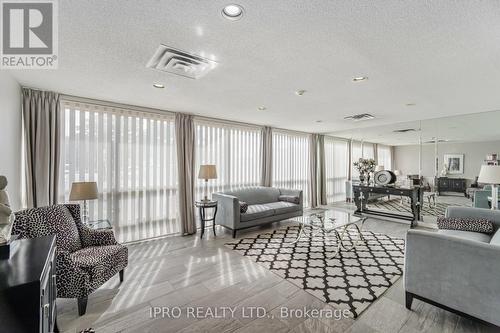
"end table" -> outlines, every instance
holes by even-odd
[[[207,222],[212,221],[213,225],[213,230],[214,236],[216,236],[215,227],[215,219],[217,211],[217,201],[211,201],[213,200],[205,201],[201,200],[203,201],[196,201],[194,206],[198,207],[199,211],[201,226],[201,233],[200,238],[203,238],[204,233],[205,229],[205,222]],[[214,209],[213,216],[207,219],[206,210],[210,210],[208,209]]]
[[[90,221],[87,223],[87,227],[88,227],[95,230],[109,229],[113,229],[110,220],[106,219],[98,219],[100,220]]]

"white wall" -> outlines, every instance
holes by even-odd
[[[0,70],[0,175],[5,175],[9,183],[7,189],[13,210],[19,210],[21,207],[21,172],[22,148],[21,141],[22,137],[21,116],[21,87],[8,73]]]
[[[500,153],[500,141],[492,141],[488,142],[451,143],[438,143],[438,153],[439,171],[442,170],[444,154],[464,154],[464,174],[456,175],[448,175],[448,177],[463,178],[474,180],[478,175],[481,167],[487,154],[496,153]],[[419,162],[419,145],[412,145],[410,146],[396,146],[394,150],[395,169],[401,170],[404,175],[411,174],[418,174]],[[422,174],[425,178],[434,176],[434,144],[427,144],[422,146]]]

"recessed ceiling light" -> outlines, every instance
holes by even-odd
[[[296,95],[301,96],[305,94],[306,92],[306,90],[297,90],[295,93]]]
[[[229,4],[224,7],[222,11],[222,14],[226,19],[235,21],[236,20],[240,20],[243,15],[243,9],[244,8],[239,5],[235,4]]]
[[[360,77],[354,77],[353,80],[352,78],[353,82],[358,82],[367,80],[369,78],[366,76],[358,76]]]
[[[416,106],[416,103],[408,103],[405,105],[409,107],[410,106]]]
[[[257,108],[259,109],[257,110],[263,111],[267,109],[266,107],[262,106],[261,106]]]
[[[159,83],[155,83],[154,85],[153,83],[153,87],[161,89],[166,87],[164,85]]]
[[[322,120],[316,120],[316,123],[322,123]]]

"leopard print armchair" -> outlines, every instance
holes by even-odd
[[[13,227],[12,234],[18,234],[20,238],[32,238],[56,234],[56,271],[57,297],[64,298],[77,298],[79,315],[85,315],[88,296],[113,276],[119,273],[121,283],[123,279],[123,272],[128,263],[128,249],[124,246],[117,243],[112,230],[94,230],[89,228],[82,223],[80,217],[80,206],[73,204],[64,204],[30,209],[15,213],[15,221]]]

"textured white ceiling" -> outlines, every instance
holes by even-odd
[[[59,69],[52,71],[39,70],[11,71],[22,85],[53,90],[68,94],[175,111],[186,112],[304,131],[326,132],[448,115],[486,111],[500,109],[500,3],[496,0],[431,1],[417,0],[365,0],[349,1],[313,0],[234,0],[245,8],[245,16],[240,21],[227,21],[219,13],[228,0],[199,1],[121,0],[59,0]],[[145,68],[146,64],[160,43],[214,59],[221,65],[198,81]],[[344,121],[343,116],[366,112],[374,114],[377,120],[355,123]],[[351,78],[360,75],[368,75],[369,81],[353,83]],[[306,89],[307,93],[302,98],[293,94],[296,89]],[[154,82],[164,82],[166,89],[152,88]],[[267,106],[267,111],[257,111],[260,105]],[[405,103],[417,103],[408,108]]]
[[[433,141],[436,137],[447,142],[477,142],[500,141],[500,111],[487,112],[431,119],[420,121],[414,121],[397,123],[386,125],[339,131],[330,134],[339,137],[391,145],[413,145],[418,144],[421,140],[424,144],[429,141]],[[412,129],[416,130],[403,133],[393,132],[402,129]]]

